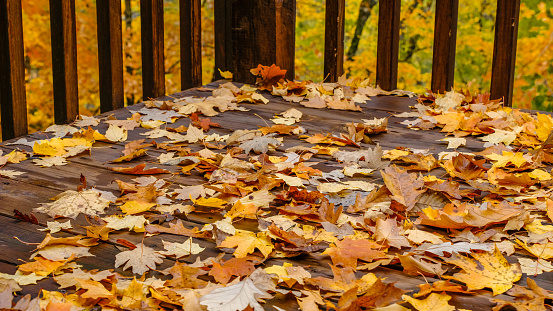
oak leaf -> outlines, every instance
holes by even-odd
[[[126,251],[120,253],[116,255],[115,266],[116,268],[125,264],[122,270],[126,270],[132,267],[132,273],[141,275],[143,274],[151,269],[156,269],[156,264],[162,263],[164,257],[158,253],[152,248],[145,246],[140,242],[134,250]]]

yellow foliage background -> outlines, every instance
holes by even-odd
[[[538,0],[522,0],[520,19],[514,99],[515,107],[550,110],[553,103],[553,93],[551,88],[553,49],[553,5]],[[42,129],[53,123],[53,98],[48,0],[22,0],[29,125],[31,132]],[[455,89],[468,89],[472,92],[487,91],[490,83],[496,1],[484,0],[460,0],[455,81]],[[432,46],[434,22],[434,0],[403,0],[402,4],[400,54],[398,87],[422,93],[429,87],[432,57]],[[99,113],[98,72],[95,1],[76,0],[79,95],[80,113],[86,115],[93,115]],[[297,0],[296,59],[296,79],[322,80],[324,40],[324,0]],[[124,78],[127,106],[141,101],[140,17],[138,0],[122,0],[123,20]],[[178,0],[165,0],[165,50],[166,92],[171,93],[179,91],[180,84]],[[374,81],[376,62],[376,52],[378,9],[378,5],[371,8],[371,14],[363,28],[356,54],[345,61],[345,69],[348,75],[369,76]],[[213,0],[202,0],[202,45],[203,80],[206,84],[212,80],[214,67]],[[346,51],[349,49],[359,14],[360,3],[365,0],[346,0]]]

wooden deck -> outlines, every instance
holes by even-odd
[[[118,196],[120,192],[116,180],[129,182],[138,176],[116,173],[108,168],[119,166],[134,166],[139,163],[148,163],[147,167],[162,167],[176,174],[155,175],[171,181],[170,189],[176,189],[180,185],[206,184],[207,180],[195,170],[189,175],[179,174],[181,167],[160,165],[156,158],[166,150],[149,148],[146,156],[130,162],[109,163],[120,156],[125,144],[131,141],[146,138],[141,134],[150,130],[138,127],[128,133],[128,140],[118,143],[95,142],[90,156],[86,155],[69,158],[67,165],[41,168],[27,160],[17,164],[9,164],[3,169],[12,169],[26,173],[12,179],[0,178],[0,272],[13,274],[23,261],[29,261],[30,253],[37,245],[22,243],[13,237],[28,243],[40,243],[47,234],[41,231],[52,218],[45,214],[33,212],[41,223],[37,226],[14,218],[14,208],[25,214],[30,214],[38,205],[67,190],[76,190],[81,174],[85,176],[89,186],[108,191]],[[363,112],[307,108],[263,92],[272,101],[268,105],[252,104],[241,104],[248,112],[228,111],[209,118],[222,127],[210,129],[208,133],[229,134],[236,130],[253,129],[267,125],[274,116],[294,107],[304,113],[299,125],[308,130],[308,134],[344,133],[343,127],[346,123],[359,122],[364,119],[389,117],[388,132],[371,136],[384,150],[393,149],[399,146],[421,149],[430,149],[434,155],[446,150],[446,145],[437,141],[445,136],[437,130],[425,131],[414,131],[399,123],[405,118],[390,117],[391,113],[396,113],[412,111],[409,107],[416,103],[415,98],[387,96],[374,97],[362,106]],[[75,260],[86,269],[114,269],[115,256],[126,248],[118,239],[124,239],[136,244],[144,240],[145,244],[158,250],[164,249],[161,241],[182,242],[189,237],[166,234],[162,234],[144,238],[144,234],[120,230],[110,233],[108,241],[101,241],[89,251],[96,257],[85,257]],[[270,258],[259,266],[264,267],[289,262],[303,267],[314,276],[333,278],[330,258],[319,252],[291,258]],[[400,264],[395,263],[369,271],[384,279],[385,283],[396,282],[396,286],[402,289],[415,292],[419,290],[417,285],[438,282],[439,278],[406,275]],[[490,310],[495,304],[490,302],[491,290],[481,290],[475,295],[447,293],[453,297],[450,303],[460,309],[479,310]],[[191,212],[187,217],[180,215],[186,228],[199,227],[223,218],[220,214]],[[287,310],[298,310],[296,299],[292,294],[276,293],[274,299],[268,300],[264,306],[266,310],[275,310],[271,305]],[[182,258],[181,262],[193,263],[198,256],[202,259],[216,256],[221,252],[212,239],[195,239],[195,242],[206,248],[202,253]],[[53,235],[58,237],[88,234],[83,227],[89,225],[89,221],[81,213],[76,220],[71,220],[73,228]],[[23,286],[22,294],[38,295],[40,289],[55,290],[59,287],[50,276],[36,285]],[[283,155],[286,149],[293,146],[314,146],[293,135],[286,135],[282,146],[268,155]],[[339,168],[339,164],[330,156],[315,155],[310,160],[320,163],[313,167],[326,172]],[[546,289],[553,289],[552,272],[546,272],[534,278],[539,286]],[[477,152],[482,150],[483,142],[467,137],[468,145],[457,150],[465,152]],[[258,220],[242,220],[235,223],[236,228],[258,231]],[[102,114],[123,120],[131,116],[128,108]],[[210,91],[192,89],[173,96],[210,96]],[[32,151],[28,146],[6,144],[15,140],[2,142],[1,147],[5,154],[16,148]],[[381,174],[377,171],[370,175],[359,179],[383,184]],[[507,258],[512,263],[516,262],[518,256],[533,258],[527,253],[517,248],[516,254]],[[158,271],[175,265],[175,259],[167,258],[157,267]],[[38,140],[52,136],[47,133],[36,133],[25,137],[29,140]],[[188,126],[191,119],[182,117],[170,127]],[[429,173],[440,177],[446,172],[442,169],[435,169]],[[102,122],[94,128],[104,133],[108,125]],[[107,214],[120,213],[120,209],[112,204]],[[132,276],[130,270],[124,271],[120,267],[114,270],[123,275]],[[526,286],[526,278],[531,276],[524,275],[516,284]],[[189,144],[192,151],[200,150],[202,144]],[[512,300],[510,296],[502,294],[492,298]],[[270,211],[275,215],[277,210],[273,201]],[[149,271],[152,275],[168,278],[155,271]],[[352,147],[341,147],[341,150],[357,150]],[[136,110],[144,105],[140,104],[129,108]],[[168,141],[163,137],[154,140],[158,142]],[[206,88],[217,88],[215,83]],[[212,151],[225,153],[226,149]],[[364,272],[357,272],[358,277],[363,276]],[[448,276],[456,269],[449,269]],[[224,258],[232,258],[231,253]],[[440,231],[433,227],[431,231]],[[205,280],[213,280],[206,276]]]

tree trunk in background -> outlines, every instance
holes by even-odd
[[[129,39],[126,40],[130,40],[133,34],[132,27],[132,13],[131,0],[125,0],[125,7],[124,12],[125,24],[126,30],[130,32]],[[133,94],[131,93],[127,93],[126,96],[126,105],[129,106],[134,104],[135,103],[135,99]],[[134,71],[134,67],[126,65],[125,68],[128,73],[132,75]],[[125,53],[125,58],[127,59],[132,57],[129,53]],[[123,45],[127,45],[127,41],[126,43]]]
[[[347,59],[351,61],[357,52],[361,35],[364,27],[368,19],[371,15],[373,7],[378,4],[378,0],[363,0],[360,4],[358,17],[354,34],[350,47],[347,53]]]

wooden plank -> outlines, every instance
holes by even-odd
[[[326,0],[325,23],[325,39],[324,62],[324,75],[323,79],[328,82],[336,82],[343,73],[344,49],[344,44],[345,4],[345,0]]]
[[[186,89],[201,85],[202,81],[201,32],[201,0],[179,0],[180,9],[180,47],[181,69],[181,89]]]
[[[519,18],[520,4],[520,0],[503,0],[497,2],[494,46],[491,83],[491,99],[503,98],[505,105],[512,106],[512,101],[514,78],[516,55]]]
[[[232,6],[230,0],[214,0],[214,27],[215,61],[215,65],[214,80],[223,79],[218,70],[219,69],[223,71],[232,70],[232,34],[231,30],[232,14]]]
[[[50,0],[50,13],[52,52],[53,80],[54,102],[54,110],[55,122],[58,124],[63,124],[71,122],[75,119],[79,112],[78,99],[77,55],[76,34],[75,7],[75,0]]]
[[[97,23],[99,70],[99,79],[100,107],[102,112],[110,111],[124,107],[123,61],[122,42],[121,1],[116,0],[96,0]]]
[[[27,134],[27,113],[25,83],[24,54],[22,19],[21,0],[0,0],[0,110],[2,129],[2,139],[5,140],[20,136]]]
[[[436,2],[434,39],[431,87],[432,91],[442,93],[448,91],[453,87],[454,83],[455,58],[459,0],[444,0]]]
[[[401,0],[379,0],[378,40],[377,53],[376,82],[383,90],[392,90],[397,88],[398,56],[399,58],[399,34],[400,18]]]
[[[140,0],[141,24],[141,36],[142,58],[143,99],[154,98],[165,95],[164,64],[164,35],[163,0]]]
[[[276,27],[276,64],[282,68],[287,70],[285,77],[290,80],[295,79],[295,38],[296,16],[296,0],[287,0],[283,1],[275,1]]]

